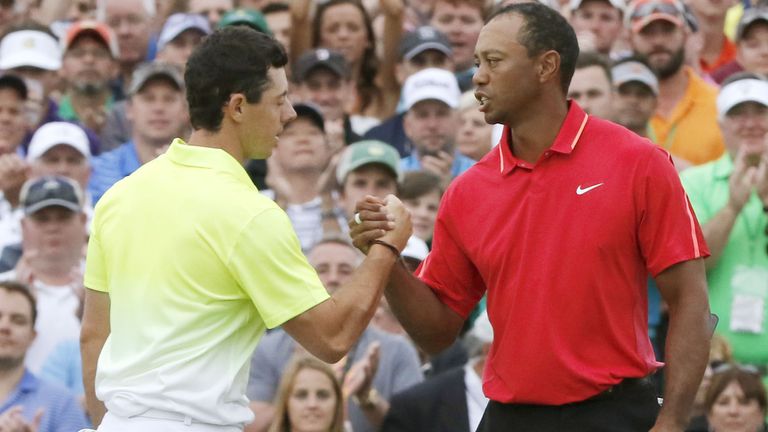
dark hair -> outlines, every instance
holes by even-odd
[[[408,200],[418,198],[427,194],[436,190],[441,197],[444,191],[441,185],[441,179],[436,175],[430,172],[422,170],[405,172],[399,190],[399,198]]]
[[[609,83],[613,84],[611,69],[611,65],[609,59],[599,53],[592,51],[586,51],[579,54],[576,61],[575,70],[577,70],[596,66],[602,69],[607,78]]]
[[[765,414],[768,403],[766,395],[766,390],[763,384],[760,376],[756,369],[752,370],[747,367],[730,363],[726,363],[715,369],[709,387],[705,396],[705,411],[709,414],[717,399],[730,383],[735,382],[738,384],[747,400],[756,400],[761,409]]]
[[[0,288],[12,294],[20,294],[29,302],[31,313],[31,324],[33,328],[36,321],[37,315],[36,299],[31,292],[28,286],[20,282],[8,280],[0,282]]]
[[[288,3],[280,1],[271,1],[261,9],[262,14],[266,16],[267,15],[273,13],[279,12],[290,11],[290,7]]]
[[[579,47],[575,33],[571,25],[555,10],[539,3],[519,3],[507,6],[493,13],[488,20],[489,22],[500,16],[511,14],[520,15],[525,21],[518,34],[518,42],[526,48],[528,56],[533,57],[550,50],[557,52],[560,57],[560,75],[562,92],[566,95],[575,69],[575,65],[579,54]]]
[[[371,105],[379,94],[379,90],[375,82],[379,66],[379,62],[376,52],[376,44],[375,37],[371,20],[365,8],[359,0],[332,0],[319,5],[312,26],[313,47],[318,47],[321,39],[321,25],[324,14],[330,7],[341,5],[351,5],[357,8],[361,14],[367,34],[368,42],[368,46],[364,52],[360,66],[360,72],[356,84],[356,88],[360,97],[360,111],[364,110]]]
[[[482,19],[484,20],[489,16],[490,9],[486,0],[439,0],[443,2],[450,4],[455,7],[463,5],[466,5],[475,9],[479,11]],[[434,1],[430,15],[434,14],[434,5],[438,1]]]
[[[248,103],[258,103],[263,92],[270,83],[268,72],[270,68],[280,68],[285,66],[288,60],[284,49],[273,37],[244,26],[229,26],[218,30],[204,39],[202,44],[194,50],[187,63],[185,75],[187,101],[189,108],[190,122],[194,128],[215,131],[220,129],[223,116],[222,108],[233,93],[243,93]]]

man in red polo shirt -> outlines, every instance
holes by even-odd
[[[414,276],[401,267],[393,268],[386,293],[390,306],[416,343],[432,354],[451,344],[469,313],[486,291],[489,316],[496,334],[483,377],[484,393],[491,399],[478,431],[684,431],[690,406],[707,361],[710,331],[708,324],[709,313],[703,259],[709,252],[668,153],[625,129],[586,114],[575,102],[568,102],[565,97],[579,51],[574,32],[559,14],[539,4],[514,4],[496,13],[481,32],[475,52],[478,70],[473,78],[487,123],[504,123],[504,137],[496,149],[455,180],[444,195],[435,228],[433,249]],[[670,310],[664,405],[660,410],[654,387],[647,378],[663,365],[656,360],[648,337],[646,284],[648,273],[654,277]],[[350,225],[354,243],[365,252],[371,241],[386,230],[386,214],[372,197],[360,202]]]

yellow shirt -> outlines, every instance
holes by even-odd
[[[716,100],[718,90],[695,74],[691,68],[685,66],[685,72],[688,77],[688,85],[684,96],[674,109],[669,118],[663,118],[657,114],[652,117],[650,123],[650,139],[654,142],[668,150],[671,154],[684,159],[696,165],[715,160],[725,152],[724,144],[717,120]]]
[[[258,193],[242,166],[224,150],[190,146],[176,139],[166,153],[110,188],[96,207],[87,258],[85,284],[90,289],[109,293],[111,332],[99,359],[96,381],[97,394],[111,412],[121,416],[133,416],[152,408],[191,416],[194,421],[225,425],[241,425],[253,419],[245,396],[250,356],[266,327],[275,327],[329,298],[313,268],[306,261],[287,215],[272,201]]]

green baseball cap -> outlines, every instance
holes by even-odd
[[[400,157],[398,151],[392,146],[384,142],[376,140],[364,140],[349,145],[344,151],[338,163],[336,175],[339,184],[343,184],[345,179],[349,173],[365,165],[372,164],[379,164],[390,170],[399,183],[402,176],[400,165]]]
[[[235,9],[224,14],[218,23],[218,27],[221,28],[234,25],[245,25],[265,34],[272,35],[265,18],[261,12],[251,9]]]

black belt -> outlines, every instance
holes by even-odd
[[[611,398],[627,392],[643,388],[646,388],[654,386],[653,378],[650,375],[642,378],[626,378],[617,384],[598,394],[586,400],[599,400]]]

